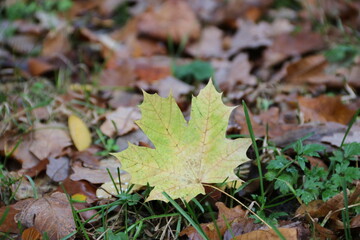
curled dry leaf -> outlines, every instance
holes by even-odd
[[[74,115],[71,115],[68,119],[68,124],[70,135],[73,141],[75,146],[78,150],[78,151],[82,151],[88,148],[91,144],[91,134],[88,128],[84,122],[78,117]]]
[[[71,140],[65,126],[61,124],[55,123],[46,124],[36,123],[35,126],[35,130],[33,134],[33,139],[31,144],[29,148],[32,153],[38,158],[42,160],[49,157],[59,157],[64,148],[71,145]]]
[[[51,196],[45,197],[38,199],[29,199],[20,201],[14,205],[14,209],[20,210],[20,213],[16,214],[15,219],[25,226],[28,227],[34,227],[42,233],[48,232],[49,239],[54,240],[62,238],[76,230],[75,224],[71,208],[67,198],[64,193],[55,192]],[[70,238],[73,239],[74,237]]]
[[[114,135],[123,135],[132,131],[138,129],[138,127],[135,123],[135,121],[141,118],[141,115],[138,109],[133,107],[118,107],[115,111],[107,114],[105,122],[101,125],[100,130],[106,135],[110,137]]]
[[[138,25],[138,29],[141,34],[151,35],[149,36],[156,38],[166,41],[170,38],[173,42],[179,43],[183,40],[188,39],[192,40],[198,38],[200,34],[200,25],[192,9],[191,9],[186,1],[178,0],[174,0],[170,1],[165,1],[159,8],[151,10],[142,14],[139,21]]]

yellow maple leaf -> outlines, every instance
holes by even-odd
[[[221,93],[217,92],[210,80],[206,87],[197,96],[192,98],[191,119],[187,122],[172,96],[161,98],[157,94],[151,95],[144,92],[144,100],[140,107],[142,118],[136,122],[154,144],[155,149],[130,144],[127,150],[113,154],[121,161],[123,169],[130,173],[132,177],[131,182],[135,184],[155,186],[147,200],[159,200],[168,201],[162,192],[166,192],[172,199],[183,198],[188,201],[199,194],[205,193],[202,183],[220,183],[225,180],[230,181],[238,179],[234,173],[234,168],[249,160],[246,156],[246,152],[251,143],[251,139],[242,139],[230,140],[225,137],[229,116],[234,107],[226,107],[221,100]]]

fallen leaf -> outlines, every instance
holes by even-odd
[[[66,178],[62,183],[63,186],[66,191],[68,195],[80,194],[85,195],[87,198],[87,202],[91,203],[95,201],[97,199],[96,194],[96,188],[91,184],[87,181],[83,180],[74,181],[69,178]],[[58,186],[57,191],[62,192],[64,191],[62,187]]]
[[[54,29],[49,32],[48,33],[45,38],[43,43],[42,54],[44,56],[50,56],[48,57],[59,55],[61,56],[66,54],[67,53],[71,50],[71,45],[68,36],[71,31],[68,26],[64,24],[65,25],[60,25],[58,26]]]
[[[136,76],[135,71],[134,73],[133,67],[126,63],[119,65],[112,69],[106,69],[102,71],[100,78],[100,84],[103,86],[113,87],[118,86],[130,87],[134,85],[135,84]]]
[[[171,70],[169,66],[158,66],[151,64],[141,64],[141,63],[136,65],[135,69],[135,73],[139,79],[149,83],[157,82],[156,81],[167,77],[171,75]]]
[[[200,193],[204,194],[205,190],[201,183],[214,183],[236,180],[237,178],[233,171],[235,167],[244,162],[248,161],[246,154],[247,149],[252,142],[248,139],[238,139],[233,141],[225,138],[225,134],[228,123],[228,119],[233,108],[227,107],[222,103],[221,94],[216,91],[211,81],[199,94],[198,97],[193,97],[190,122],[186,122],[173,97],[161,98],[156,95],[150,95],[144,92],[144,101],[140,107],[143,118],[136,122],[155,146],[155,149],[148,148],[131,145],[124,151],[112,154],[122,162],[122,168],[130,173],[134,184],[155,186],[146,201],[157,199],[167,201],[161,192],[165,192],[174,199],[183,198],[188,201]],[[145,166],[148,171],[141,171]]]
[[[54,158],[50,157],[47,159],[49,160],[49,164],[47,166],[46,173],[53,181],[58,182],[65,180],[68,177],[70,168],[70,162],[69,158],[65,157]]]
[[[265,22],[261,22],[257,24],[251,21],[245,21],[240,18],[237,22],[238,30],[232,39],[231,48],[227,51],[226,56],[232,56],[240,50],[246,48],[257,48],[263,46],[269,46],[273,43],[269,36],[270,29],[270,25]]]
[[[44,60],[36,58],[29,58],[28,63],[29,72],[34,76],[37,76],[42,75],[42,74],[53,70],[57,68],[53,65]]]
[[[321,95],[315,98],[299,97],[298,100],[299,108],[301,113],[303,114],[304,120],[306,122],[312,121],[313,122],[317,121],[320,122],[335,122],[347,125],[355,113],[355,110],[350,109],[344,104],[342,102],[340,97],[330,97],[326,95]]]
[[[135,123],[136,120],[140,119],[141,115],[137,108],[131,107],[119,107],[115,111],[110,113],[106,115],[106,118],[105,122],[101,125],[100,130],[106,135],[110,137],[111,137],[116,134],[116,135],[120,136],[130,132],[134,130],[138,129],[138,127]]]
[[[35,227],[32,227],[28,228],[23,231],[21,236],[21,240],[42,240],[42,235]]]
[[[84,122],[80,118],[75,115],[70,115],[68,119],[68,124],[70,135],[74,144],[78,151],[82,151],[88,148],[91,144],[91,134],[88,128]]]
[[[110,107],[115,109],[119,107],[132,107],[136,106],[140,104],[143,98],[140,94],[132,93],[124,91],[114,91],[111,98],[108,103]]]
[[[18,202],[14,205],[14,209],[20,210],[20,213],[16,214],[15,219],[20,222],[26,227],[34,227],[42,233],[47,232],[49,239],[53,240],[59,239],[66,236],[76,230],[76,228],[71,208],[67,198],[64,193],[55,192],[51,196],[45,197],[38,199],[29,199]],[[74,237],[69,238],[74,240]]]
[[[220,78],[218,74],[214,75],[217,76],[216,81],[220,88],[225,91],[231,91],[235,86],[239,84],[243,84],[252,86],[256,85],[257,81],[256,77],[250,74],[252,67],[248,59],[248,55],[244,53],[240,53],[242,54],[238,54],[228,66],[224,65],[226,73],[221,77]],[[241,71],[238,70],[241,69]]]
[[[266,230],[258,230],[243,234],[239,236],[237,236],[232,240],[249,240],[268,239],[274,240],[276,239],[280,239],[273,229],[268,229]],[[278,229],[284,237],[287,240],[297,240],[297,229],[295,228],[278,228]]]
[[[350,223],[350,227],[352,228],[356,228],[360,227],[360,214],[357,215],[353,217],[352,218]]]
[[[31,134],[26,134],[28,135],[17,137],[19,136],[13,137],[6,135],[3,136],[5,137],[1,137],[0,141],[1,151],[4,155],[12,152],[11,157],[12,157],[20,163],[22,164],[22,168],[24,169],[28,169],[32,168],[36,166],[40,163],[40,159],[37,158],[29,149],[32,143],[31,138]]]
[[[297,84],[301,84],[321,82],[323,78],[324,82],[332,81],[335,77],[325,73],[325,69],[328,64],[324,56],[322,55],[313,55],[311,56],[305,57],[295,62],[288,65],[286,69],[287,75],[286,73],[285,81],[289,83]]]
[[[20,232],[20,228],[19,230],[17,223],[14,219],[14,217],[19,211],[14,208],[13,205],[9,205],[11,206],[4,206],[0,208],[0,218],[1,220],[4,219],[2,223],[0,225],[0,232],[5,233],[18,233]]]
[[[153,90],[157,91],[158,95],[162,97],[167,97],[170,93],[170,91],[175,99],[179,99],[181,95],[185,95],[187,94],[194,89],[194,87],[184,82],[183,82],[172,76],[169,76],[157,81],[156,81],[152,83],[142,82],[144,81],[138,81],[137,84],[138,87],[146,91]]]
[[[226,207],[224,203],[220,202],[217,202],[216,205],[219,211],[218,216],[216,223],[212,222],[211,223],[201,224],[201,228],[203,229],[205,234],[210,238],[208,239],[216,240],[220,240],[223,235],[228,228],[228,226],[231,226],[232,222],[237,219],[245,219],[246,211],[242,210],[241,206],[237,206],[231,209]],[[180,236],[187,235],[190,240],[201,240],[202,238],[199,234],[194,227],[191,226],[186,228],[180,232]],[[218,233],[217,227],[220,233],[220,237]],[[250,221],[253,222],[253,219]]]
[[[265,52],[265,60],[264,66],[272,66],[284,60],[289,57],[297,56],[308,52],[322,49],[325,45],[324,41],[321,35],[317,33],[309,32],[299,32],[301,33],[293,34],[289,33],[276,36],[273,43]]]
[[[41,160],[50,157],[59,157],[64,148],[71,145],[71,140],[68,134],[64,125],[57,123],[53,123],[47,124],[35,123],[35,130],[33,134],[33,140],[29,148],[29,149],[35,156]]]
[[[145,34],[150,36],[156,38],[166,41],[170,38],[173,42],[179,43],[184,40],[188,39],[190,40],[197,39],[200,34],[200,25],[194,13],[187,3],[186,1],[178,0],[172,0],[170,1],[165,1],[161,6],[156,9],[151,9],[139,16],[138,30],[140,34]]]
[[[214,57],[219,58],[220,58],[224,56],[223,44],[223,33],[219,28],[212,26],[210,26],[203,29],[201,37],[199,41],[187,47],[186,50],[188,53],[197,58],[205,59]]]
[[[128,148],[128,144],[130,143],[136,145],[140,145],[142,144],[150,146],[153,148],[154,146],[145,134],[141,129],[139,129],[137,130],[122,136],[117,139],[116,143],[119,147],[119,152],[120,152]]]
[[[73,166],[72,169],[74,173],[70,175],[70,179],[74,181],[82,180],[86,180],[91,183],[96,184],[100,184],[111,181],[111,179],[107,170],[108,169],[113,178],[116,179],[118,176],[118,170],[121,166],[119,162],[116,162],[116,160],[111,159],[108,159],[100,161],[100,166],[96,169],[92,169],[79,166]],[[120,174],[126,174],[124,171],[120,170]]]

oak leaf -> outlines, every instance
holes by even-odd
[[[226,131],[230,114],[234,107],[226,107],[221,100],[221,94],[216,91],[211,81],[197,96],[192,98],[191,119],[187,122],[184,118],[172,95],[166,98],[162,98],[155,94],[151,95],[144,92],[144,102],[139,106],[142,113],[142,119],[136,122],[156,147],[153,149],[130,144],[127,150],[113,154],[122,162],[122,168],[132,176],[131,182],[135,184],[144,185],[148,184],[155,187],[150,194],[147,201],[154,200],[168,201],[162,193],[166,192],[172,199],[183,198],[188,201],[199,194],[206,194],[202,183],[220,183],[225,180],[229,181],[238,179],[234,173],[234,168],[240,164],[247,161],[246,152],[251,143],[251,139],[244,139],[230,140],[225,138]]]

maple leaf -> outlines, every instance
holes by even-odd
[[[205,193],[202,183],[219,183],[238,179],[234,173],[234,169],[240,164],[249,160],[246,156],[246,152],[251,143],[251,139],[244,139],[230,140],[225,137],[229,116],[234,107],[228,107],[224,105],[221,99],[222,94],[216,91],[210,79],[206,87],[197,96],[192,98],[191,119],[187,122],[171,94],[166,98],[161,98],[157,94],[151,95],[144,91],[144,102],[139,106],[142,113],[142,118],[136,122],[154,144],[155,149],[130,144],[127,150],[113,154],[122,162],[122,168],[130,173],[132,177],[131,182],[137,184],[155,186],[146,201],[155,200],[168,201],[161,193],[165,192],[174,199],[183,197],[187,202],[199,194]]]

